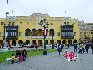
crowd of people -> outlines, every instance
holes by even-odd
[[[87,54],[90,47],[92,50],[92,55],[93,53],[93,43],[85,42],[87,43],[75,43],[72,45],[74,48],[74,52],[76,52],[81,53],[81,54],[86,52]],[[67,46],[69,49],[70,44],[67,44],[69,45],[55,43],[54,47],[55,46],[56,47],[59,54],[59,56],[61,51],[62,53],[63,47]]]
[[[92,49],[92,53],[93,55],[93,43],[92,43],[86,42],[88,43],[78,43],[80,44],[74,43],[74,52],[77,52],[77,49],[79,49],[78,53],[82,53],[81,54],[85,52],[88,53],[89,48],[91,48]]]

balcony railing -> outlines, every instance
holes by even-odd
[[[62,36],[63,39],[74,39],[74,36]]]
[[[43,36],[25,36],[25,39],[38,39],[36,38],[40,39],[43,39],[45,37]],[[46,36],[46,38],[53,38],[51,37],[53,36]],[[53,37],[54,38],[55,38],[55,36]]]
[[[6,39],[10,40],[14,39],[18,39],[18,37],[16,36],[10,36],[6,37]],[[4,39],[5,39],[4,35],[3,38]]]

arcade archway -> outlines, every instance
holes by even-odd
[[[13,40],[12,43],[13,46],[16,46],[16,40]]]

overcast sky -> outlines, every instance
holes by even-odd
[[[33,13],[46,13],[50,15],[52,17],[62,17],[66,16],[74,18],[78,18],[80,20],[84,20],[86,22],[92,23],[93,21],[93,0],[9,0],[8,2],[8,6],[7,4],[7,0],[0,0],[0,18],[3,17],[5,17],[5,12],[8,11],[10,13],[9,16],[11,15],[14,16],[28,16],[32,14]],[[13,14],[12,12],[13,9]],[[66,14],[65,12],[66,9]]]

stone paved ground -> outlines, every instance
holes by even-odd
[[[49,55],[42,55],[36,56],[29,58],[25,61],[12,64],[6,63],[4,63],[0,64],[0,70],[93,70],[93,54],[91,54],[91,50],[90,48],[88,55],[87,53],[81,54],[75,53],[78,54],[79,58],[78,61],[67,61],[63,56],[63,52],[64,54],[65,48],[59,57],[58,52],[50,53],[47,54]],[[71,52],[69,51],[73,50],[72,46],[68,51]]]

